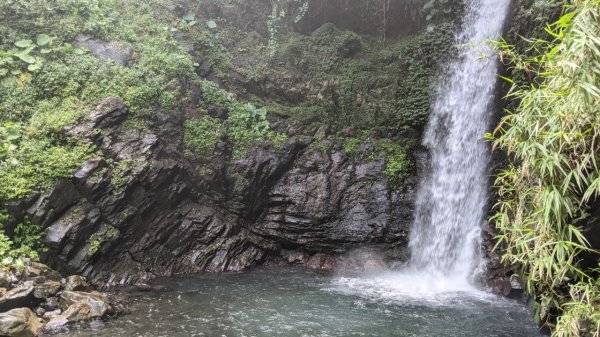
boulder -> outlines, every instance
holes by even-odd
[[[25,277],[30,278],[42,277],[49,280],[58,281],[62,280],[62,276],[57,272],[46,265],[41,263],[31,262],[26,266],[25,273]]]
[[[56,310],[49,311],[45,311],[44,315],[43,313],[43,318],[47,320],[50,320],[54,318],[55,317],[59,316],[62,312],[62,310],[58,309],[54,309]]]
[[[43,317],[45,315],[46,311],[44,308],[40,307],[39,307],[35,309],[35,312],[38,317]]]
[[[0,299],[0,312],[6,311],[17,308],[22,307],[33,307],[38,302],[33,295],[34,291],[34,285],[30,283],[15,288],[9,291],[3,296]]]
[[[41,305],[42,307],[48,311],[51,311],[60,310],[60,301],[58,297],[49,297],[51,298],[47,298]]]
[[[0,335],[10,337],[36,337],[41,330],[43,326],[41,321],[30,308],[19,308],[18,309],[14,309],[4,313],[0,313]]]
[[[507,296],[511,293],[512,287],[510,279],[506,277],[501,277],[503,278],[498,278],[490,280],[487,282],[487,286],[489,290],[493,293],[498,295]]]
[[[65,283],[64,290],[69,291],[85,291],[89,290],[90,287],[85,277],[77,275],[72,275],[74,276],[70,276],[65,279]]]
[[[102,294],[97,292],[93,292],[89,293],[76,291],[63,291],[60,295],[61,305],[65,311],[70,307],[75,304],[84,304],[88,306],[90,311],[88,315],[92,318],[97,317],[102,317],[112,311],[112,307],[111,307],[107,298]]]
[[[9,272],[1,268],[0,269],[0,287],[9,288],[13,282],[13,278],[11,276]]]
[[[47,329],[54,330],[62,327],[70,323],[74,323],[87,320],[94,318],[99,318],[103,316],[94,316],[95,313],[90,306],[86,303],[81,302],[77,302],[69,306],[62,314],[58,315],[51,316],[50,320],[46,326]]]
[[[105,60],[111,60],[125,66],[128,64],[133,52],[132,48],[123,42],[115,41],[110,41],[106,42],[93,39],[89,36],[85,35],[78,35],[75,45],[80,48],[84,48],[89,50],[100,59]]]
[[[40,299],[45,299],[56,295],[60,291],[62,286],[59,281],[48,281],[35,285],[33,294],[35,298]]]

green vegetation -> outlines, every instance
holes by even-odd
[[[267,25],[269,37],[268,41],[269,55],[273,59],[279,51],[279,36],[283,20],[290,15],[294,15],[293,22],[297,23],[301,21],[307,13],[309,9],[309,3],[304,0],[293,0],[296,6],[295,11],[288,13],[287,9],[291,1],[285,0],[276,0],[271,2],[271,13],[267,19]]]
[[[195,161],[209,160],[217,143],[224,140],[231,149],[231,160],[242,158],[254,145],[271,144],[277,148],[287,140],[287,134],[273,130],[271,122],[279,122],[279,131],[297,122],[308,127],[300,129],[300,136],[312,136],[311,128],[329,123],[336,134],[347,128],[358,134],[365,134],[377,144],[376,156],[386,159],[386,175],[394,189],[411,173],[412,163],[406,154],[409,149],[404,132],[419,131],[427,121],[431,96],[431,79],[436,72],[438,62],[451,52],[452,28],[442,22],[431,32],[409,37],[389,38],[385,48],[378,37],[361,36],[327,24],[308,36],[290,32],[290,27],[307,15],[309,8],[306,1],[277,1],[263,17],[267,35],[239,29],[222,18],[205,16],[199,9],[206,1],[183,4],[183,14],[164,10],[173,1],[119,0],[9,0],[0,3],[0,135],[0,210],[10,200],[25,198],[36,192],[43,193],[52,188],[57,180],[70,177],[83,161],[100,154],[94,146],[68,134],[65,130],[85,118],[105,97],[116,96],[124,99],[133,115],[124,125],[123,130],[138,129],[142,132],[160,132],[160,126],[152,125],[155,114],[182,114],[186,154]],[[310,81],[309,89],[301,93],[299,101],[249,95],[244,88],[230,81],[231,72],[240,74],[258,85],[271,82],[281,83],[286,91]],[[131,52],[125,64],[99,58],[87,49],[76,47],[81,34],[100,42],[114,41]],[[130,161],[121,161],[111,169],[111,182],[118,187],[125,185],[144,166]],[[27,250],[20,250],[19,233],[10,233],[11,240],[1,231],[7,247],[25,257],[35,255]],[[436,12],[446,5],[439,1],[423,7],[423,11]],[[195,104],[190,87],[200,87],[201,101]],[[220,85],[202,78],[200,73],[222,79]],[[242,5],[240,1],[219,1],[231,4]]]
[[[9,217],[4,211],[0,211],[0,268],[19,269],[23,269],[25,265],[23,259],[28,258],[35,261],[39,260],[39,253],[47,250],[42,244],[42,239],[45,233],[39,227],[32,224],[27,220],[16,225],[14,231],[14,239],[12,240],[6,236],[2,229],[9,219]]]
[[[349,127],[358,130],[375,130],[383,134],[396,134],[415,130],[419,133],[426,125],[435,88],[435,78],[441,61],[453,53],[452,24],[438,24],[432,31],[394,40],[389,38],[384,48],[378,40],[341,30],[331,24],[325,24],[309,36],[291,33],[282,39],[281,50],[274,67],[270,69],[267,76],[277,78],[286,73],[291,73],[292,78],[284,78],[294,92],[303,92],[305,99],[291,107],[278,107],[279,113],[289,116],[290,122],[296,121],[305,125],[326,123],[336,131]],[[298,106],[304,107],[304,111],[298,111]]]
[[[267,110],[263,108],[257,108],[251,103],[244,104],[232,98],[232,94],[219,88],[214,82],[202,81],[202,93],[204,108],[216,108],[224,110],[227,114],[227,119],[223,121],[209,116],[204,116],[200,118],[191,118],[185,122],[185,143],[200,156],[210,155],[216,144],[222,137],[226,137],[231,141],[233,149],[233,159],[240,159],[252,145],[262,142],[273,142],[276,146],[287,139],[286,135],[277,133],[271,130],[269,121],[267,119]]]
[[[92,152],[91,146],[87,144],[53,144],[51,140],[31,138],[19,143],[17,148],[0,166],[0,200],[11,200],[25,197],[36,188],[50,189],[58,178],[68,178],[72,176],[73,172],[80,164],[91,156]]]
[[[503,118],[495,134],[494,145],[510,153],[512,164],[499,174],[496,183],[500,199],[496,206],[498,213],[491,218],[500,231],[499,244],[505,248],[505,261],[522,266],[523,277],[527,282],[527,289],[533,298],[537,319],[553,329],[553,336],[563,337],[580,336],[600,336],[600,285],[597,247],[592,247],[588,240],[590,225],[595,219],[591,214],[600,197],[600,151],[597,140],[600,130],[600,82],[600,2],[596,0],[581,0],[574,3],[559,20],[546,29],[553,41],[534,40],[533,57],[523,56],[510,46],[501,43],[504,59],[513,62],[513,71],[526,75],[517,78],[508,96],[517,106]],[[522,78],[534,79],[534,83],[522,85]]]
[[[402,187],[406,179],[413,175],[414,171],[414,164],[408,154],[409,149],[416,144],[416,140],[405,139],[401,142],[396,140],[388,139],[375,139],[368,137],[346,138],[343,145],[343,152],[354,160],[374,160],[381,157],[385,160],[385,165],[384,173],[388,181],[390,190],[395,190]],[[373,146],[373,151],[361,151],[361,146]]]
[[[221,134],[223,126],[220,120],[209,116],[205,116],[198,119],[190,119],[185,122],[185,142],[188,148],[192,149],[201,157],[212,154],[216,144],[221,138]]]
[[[72,45],[75,35],[89,32],[100,37],[116,37],[122,34],[138,37],[132,30],[136,23],[118,23],[117,1],[70,1],[20,0],[1,2],[0,7],[0,31],[3,37],[0,47],[0,121],[3,125],[0,130],[0,211],[6,201],[25,198],[35,191],[43,192],[53,187],[58,179],[71,177],[75,169],[96,152],[93,145],[67,135],[62,129],[83,117],[106,96],[117,95],[128,98],[133,110],[140,113],[150,111],[152,105],[174,107],[174,89],[169,90],[168,85],[183,71],[193,69],[193,65],[186,67],[180,56],[159,42],[136,44],[136,66],[129,69],[111,62],[104,62]],[[42,239],[34,224],[16,226],[10,240],[2,230],[2,249],[1,256],[14,262],[25,257],[36,258],[41,247],[35,243]],[[140,18],[151,9],[141,4],[130,4],[130,10],[135,5]],[[161,93],[154,96],[148,94],[142,99],[142,94],[148,92]],[[160,39],[166,35],[153,34],[152,39]],[[3,217],[2,228],[8,223],[8,217]],[[158,29],[156,24],[144,29]],[[150,56],[164,57],[158,61]]]
[[[435,22],[442,21],[448,17],[462,10],[463,5],[460,1],[442,0],[428,0],[423,3],[422,11],[424,12],[426,21],[429,22]]]
[[[93,254],[97,252],[101,247],[105,243],[113,239],[117,238],[120,234],[119,230],[111,227],[107,230],[103,232],[94,233],[90,238],[90,245],[88,249],[88,254]]]
[[[414,166],[413,161],[407,156],[407,148],[391,141],[387,140],[380,141],[380,146],[386,159],[386,165],[384,172],[388,180],[391,190],[396,190],[401,186],[405,179],[413,175]]]

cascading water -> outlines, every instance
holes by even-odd
[[[494,93],[497,82],[498,61],[487,45],[488,40],[498,38],[501,33],[509,10],[510,0],[466,0],[465,16],[462,28],[455,39],[461,50],[459,56],[449,65],[447,73],[440,78],[436,99],[424,138],[424,143],[431,151],[431,173],[422,181],[418,192],[414,223],[410,238],[411,260],[402,271],[363,278],[341,278],[339,287],[343,291],[372,295],[381,298],[412,298],[441,300],[447,293],[449,298],[455,299],[452,294],[459,292],[480,293],[468,282],[475,266],[475,256],[480,240],[480,228],[484,219],[488,185],[489,150],[482,138],[488,129],[493,112]]]
[[[467,5],[463,31],[457,37],[458,45],[466,46],[463,55],[450,65],[449,72],[438,87],[438,95],[423,142],[431,151],[431,174],[422,181],[417,198],[415,220],[410,239],[411,257],[410,265],[416,269],[434,275],[457,280],[467,280],[473,269],[474,256],[479,243],[481,223],[484,219],[488,184],[489,150],[482,138],[489,127],[496,84],[497,58],[482,58],[482,54],[489,54],[488,49],[481,50],[472,46],[485,46],[486,40],[496,38],[501,34],[510,0],[469,0]]]

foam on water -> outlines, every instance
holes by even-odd
[[[359,296],[371,300],[391,304],[425,304],[429,306],[453,306],[468,305],[474,302],[496,302],[498,298],[473,286],[472,284],[461,279],[443,278],[438,278],[431,275],[418,272],[401,271],[403,272],[390,272],[362,277],[337,277],[329,290],[344,294]]]

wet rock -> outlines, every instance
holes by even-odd
[[[38,299],[45,299],[56,295],[60,291],[62,286],[60,281],[47,281],[40,284],[35,284],[33,296]]]
[[[317,131],[315,135],[315,138],[321,140],[323,140],[327,138],[330,132],[329,127],[325,125],[322,125]]]
[[[90,287],[85,277],[77,275],[68,276],[65,280],[64,290],[69,291],[86,291],[90,289]]]
[[[521,279],[515,274],[511,276],[509,278],[511,286],[513,290],[523,290],[524,288]]]
[[[46,311],[43,307],[39,307],[35,309],[35,312],[38,317],[43,317],[45,315]]]
[[[357,163],[348,160],[343,154],[336,152],[329,154],[315,149],[306,151],[296,159],[294,166],[284,172],[268,192],[266,205],[261,216],[252,227],[255,234],[266,237],[277,238],[278,242],[289,247],[296,247],[309,253],[342,253],[350,250],[358,244],[367,244],[372,243],[401,245],[406,243],[408,230],[412,221],[412,213],[414,194],[410,184],[404,189],[388,193],[387,181],[384,174],[385,162],[381,160],[363,163]]]
[[[9,310],[21,307],[33,307],[38,302],[33,295],[34,291],[34,285],[30,283],[25,285],[19,286],[9,291],[3,296],[0,299],[0,312]]]
[[[386,271],[390,268],[384,257],[385,253],[376,249],[362,248],[350,252],[339,258],[336,267],[336,271],[347,273],[347,272],[356,273],[378,273]]]
[[[82,304],[88,307],[90,312],[86,314],[91,317],[102,317],[113,310],[112,309],[107,298],[103,295],[101,293],[95,292],[88,293],[75,291],[63,291],[60,295],[61,305],[65,311],[74,304]],[[88,311],[82,305],[77,307]]]
[[[42,277],[49,280],[58,281],[62,279],[62,276],[57,272],[46,265],[41,263],[31,262],[26,266],[25,272],[26,278],[31,278]]]
[[[107,98],[79,124],[65,129],[65,133],[93,143],[101,155],[83,164],[70,180],[60,183],[52,193],[40,196],[29,207],[33,222],[48,229],[45,242],[49,248],[49,265],[64,274],[81,274],[91,283],[105,285],[144,283],[152,277],[204,271],[239,271],[275,258],[286,262],[285,250],[307,257],[293,262],[328,269],[335,265],[337,256],[362,245],[379,245],[388,250],[406,245],[408,229],[411,223],[416,179],[408,180],[402,189],[391,191],[384,173],[384,160],[350,160],[341,151],[343,144],[330,139],[319,142],[327,151],[311,145],[312,139],[303,137],[291,138],[276,148],[272,145],[256,146],[240,158],[232,159],[231,145],[225,137],[215,146],[214,153],[208,160],[190,161],[182,152],[181,123],[170,123],[161,115],[172,116],[164,111],[154,114],[155,122],[168,129],[157,134],[134,128],[123,129],[124,121],[131,117],[123,101],[117,98]],[[67,201],[59,200],[62,192],[69,196]],[[360,147],[366,158],[371,149]],[[322,128],[320,136],[327,137],[328,131]],[[305,131],[314,134],[317,129]]]
[[[11,283],[13,283],[13,280],[9,272],[1,268],[0,269],[0,287],[3,287],[7,288],[11,286]]]
[[[121,99],[113,97],[109,97],[101,102],[99,106],[95,110],[91,112],[90,119],[92,123],[91,127],[98,128],[106,128],[112,125],[116,125],[123,121],[127,117],[128,113],[124,103]]]
[[[509,278],[497,278],[488,281],[487,285],[490,291],[495,294],[504,296],[508,296],[511,292],[512,288],[511,282]]]
[[[331,270],[335,269],[336,263],[336,259],[334,256],[323,254],[315,254],[314,256],[310,257],[306,263],[306,266],[312,269]]]
[[[51,311],[60,310],[60,303],[59,298],[55,297],[49,297],[41,304],[41,308],[42,307],[48,311]]]
[[[43,313],[43,318],[47,320],[49,320],[61,314],[62,312],[62,310],[60,309],[54,309],[56,310],[48,311],[46,310],[44,314]]]
[[[76,40],[75,45],[79,48],[84,48],[89,50],[98,57],[103,60],[111,60],[125,66],[128,64],[133,51],[131,47],[124,43],[117,41],[104,42],[93,39],[89,36],[85,35],[79,35]]]
[[[85,223],[87,219],[83,213],[79,212],[77,208],[73,207],[66,212],[49,227],[48,227],[46,235],[44,239],[44,243],[50,247],[60,247],[68,237],[68,235],[73,228],[82,227]]]
[[[27,308],[18,308],[0,314],[0,335],[10,337],[35,337],[42,330],[43,325],[40,319],[38,319],[34,312]]]
[[[104,158],[96,158],[94,159],[86,161],[75,173],[73,177],[80,181],[88,178],[101,167],[104,167],[105,163],[103,159]]]
[[[46,324],[46,328],[50,330],[55,330],[60,328],[68,324],[92,319],[93,318],[101,318],[102,316],[94,315],[98,313],[93,311],[89,304],[81,302],[77,302],[69,306],[65,311],[58,315],[51,316],[50,321]]]

